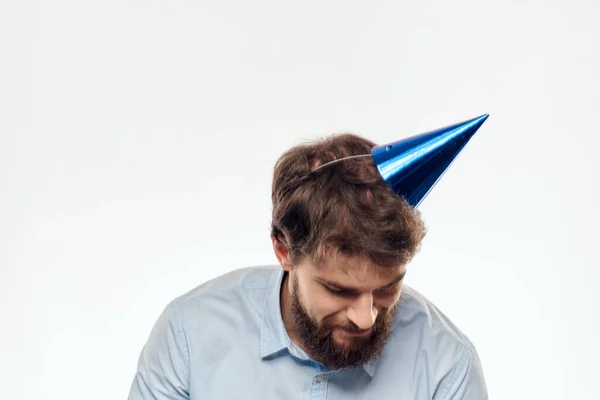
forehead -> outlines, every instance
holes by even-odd
[[[309,272],[313,279],[337,284],[342,287],[360,290],[370,290],[387,285],[405,273],[407,268],[403,265],[399,265],[395,267],[383,267],[375,265],[367,259],[359,258],[338,256],[329,258],[318,266],[314,265],[310,265]]]

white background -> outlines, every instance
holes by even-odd
[[[488,113],[489,118],[420,208],[430,229],[421,252],[411,265],[407,282],[427,295],[469,335],[480,353],[492,399],[590,399],[598,396],[600,322],[596,242],[600,222],[598,112],[600,105],[599,1],[299,1],[65,1],[3,1],[0,9],[0,397],[4,399],[126,399],[140,351],[156,318],[169,300],[208,279],[235,268],[275,262],[269,239],[271,174],[273,163],[286,148],[312,138],[350,130],[382,144]]]

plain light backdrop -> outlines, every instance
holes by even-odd
[[[290,146],[334,133],[354,132],[382,144],[488,113],[490,117],[420,207],[429,229],[421,252],[410,266],[407,281],[437,304],[474,341],[482,361],[492,399],[596,399],[600,364],[600,295],[598,291],[599,162],[600,54],[599,1],[585,1],[280,1],[108,0],[100,2],[2,0],[0,8],[0,397],[7,399],[126,399],[141,349],[157,316],[171,299],[207,280],[235,268],[275,262],[269,239],[270,185],[273,163]]]

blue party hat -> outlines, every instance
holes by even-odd
[[[476,118],[432,131],[424,133],[391,143],[374,147],[370,152],[382,177],[386,181],[396,194],[402,197],[411,205],[416,208],[428,194],[471,138],[488,117],[488,113]]]

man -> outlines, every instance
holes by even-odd
[[[170,303],[159,318],[141,354],[129,396],[129,400],[154,399],[162,400],[189,399],[388,399],[487,400],[486,386],[477,352],[467,337],[443,314],[417,291],[403,284],[408,264],[419,248],[425,233],[425,227],[416,208],[392,190],[369,154],[376,144],[356,135],[346,134],[295,147],[284,153],[275,166],[272,191],[273,211],[271,240],[279,266],[248,268],[231,272],[203,284]]]

